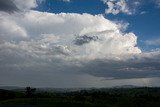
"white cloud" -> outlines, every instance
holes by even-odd
[[[127,0],[100,0],[102,1],[107,5],[107,9],[105,11],[106,14],[111,14],[116,15],[120,13],[123,13],[129,15],[135,14],[137,7],[141,5],[141,0],[129,0],[131,1]]]
[[[1,31],[0,36],[2,38],[11,38],[12,39],[18,37],[23,37],[21,38],[26,37],[27,37],[27,33],[25,29],[18,24],[18,23],[13,20],[9,19],[11,18],[7,16],[8,17],[4,17],[2,16],[6,14],[1,13],[3,14],[0,14],[0,22],[1,20],[0,29],[0,33]]]
[[[115,21],[117,25],[118,25],[120,30],[123,31],[127,30],[127,29],[129,25],[129,23],[122,20],[120,21]]]
[[[117,0],[119,1],[113,0],[103,0],[104,2],[108,7],[105,11],[107,15],[108,14],[110,13],[115,15],[119,13],[124,13],[130,15],[132,14],[132,12],[128,6],[125,0]]]
[[[72,52],[73,57],[84,57],[93,59],[100,58],[108,58],[113,55],[117,58],[127,55],[132,54],[136,54],[141,53],[141,51],[137,46],[136,48],[137,41],[137,37],[133,34],[135,33],[122,33],[120,24],[116,24],[116,23],[104,18],[103,16],[99,15],[95,15],[95,16],[88,14],[75,14],[67,13],[69,14],[63,13],[57,14],[33,11],[28,11],[30,12],[26,12],[23,16],[15,15],[10,16],[12,15],[5,14],[1,16],[1,18],[6,20],[1,24],[0,30],[3,32],[0,34],[5,34],[6,38],[8,37],[9,38],[14,35],[18,38],[21,36],[30,39],[35,42],[35,45],[37,45],[36,43],[42,42],[41,45],[46,46],[47,50],[53,47],[59,45],[59,49],[62,50],[67,49],[63,47],[69,47]],[[74,42],[77,36],[82,36],[86,35],[89,37],[97,36],[97,40],[91,41],[81,46],[77,46]],[[41,35],[46,35],[48,36],[44,36],[46,41],[47,40],[55,38],[53,37],[58,38],[58,39],[56,43],[52,43],[52,41],[44,42],[44,40],[40,40],[41,39]],[[25,44],[26,44],[30,45],[30,42],[24,40]],[[13,26],[14,30],[9,28]],[[35,47],[34,46],[33,42],[31,46]],[[35,38],[39,39],[35,41]],[[23,44],[20,45],[23,46]],[[60,47],[62,46],[63,48]]]

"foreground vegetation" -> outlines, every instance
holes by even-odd
[[[29,88],[24,91],[21,90],[17,91],[0,90],[0,107],[160,107],[160,88],[120,88],[100,89],[96,89],[84,90],[69,92],[47,92],[38,90],[28,87]]]

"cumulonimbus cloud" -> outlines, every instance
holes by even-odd
[[[0,39],[0,67],[1,71],[0,74],[5,77],[6,75],[4,72],[10,73],[10,71],[15,72],[14,75],[19,75],[17,72],[22,71],[27,74],[28,72],[35,75],[33,71],[40,72],[39,78],[45,74],[49,73],[53,74],[59,72],[64,76],[68,71],[85,73],[96,77],[125,78],[137,78],[149,76],[153,76],[153,74],[157,74],[157,76],[160,76],[159,72],[160,68],[158,66],[160,63],[157,57],[159,57],[159,51],[148,53],[143,53],[137,45],[137,36],[132,32],[127,33],[121,30],[124,24],[111,21],[105,18],[101,15],[82,14],[70,13],[62,13],[58,14],[35,11],[30,9],[24,12],[9,14],[4,12],[0,12]],[[32,1],[30,5],[26,6],[27,9],[37,5],[32,5]],[[19,7],[23,7],[23,2]],[[26,75],[21,75],[23,77]],[[18,3],[16,6],[18,7]]]
[[[34,11],[30,11],[28,12],[27,12],[22,16],[3,14],[3,17],[1,14],[1,20],[3,20],[2,24],[0,25],[1,31],[1,36],[5,36],[7,37],[4,37],[9,39],[14,36],[16,40],[19,36],[26,37],[29,39],[35,40],[34,42],[41,42],[39,46],[40,49],[42,45],[47,49],[49,49],[57,45],[62,45],[60,46],[68,47],[71,53],[74,57],[79,57],[83,56],[92,57],[93,59],[98,58],[107,58],[113,55],[116,57],[118,57],[129,54],[136,54],[141,53],[141,50],[136,46],[137,44],[137,38],[134,33],[124,33],[120,31],[119,25],[107,19],[100,15],[95,15],[95,16],[88,14],[73,14],[67,13],[69,14],[63,13],[60,14],[46,13]],[[51,35],[54,37],[58,38],[57,43],[51,43],[55,40],[49,41],[48,42],[48,43],[41,41],[39,41],[42,35]],[[84,45],[78,46],[76,45],[81,42],[82,42],[83,40]],[[31,42],[25,41],[24,42],[24,43],[29,45],[30,43]],[[49,36],[45,36],[46,39]],[[99,39],[95,40],[95,37]],[[34,48],[34,44],[32,44],[33,46]],[[75,42],[76,39],[76,44]],[[81,37],[81,41],[80,40]]]

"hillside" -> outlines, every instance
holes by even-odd
[[[2,89],[0,91],[0,107],[12,107],[16,106],[25,107],[160,107],[160,88],[149,88],[145,87],[143,88],[107,88],[97,89],[83,90],[68,92],[55,92],[39,91],[28,94],[24,91],[10,91]]]

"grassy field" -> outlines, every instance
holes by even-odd
[[[114,88],[110,89],[99,89],[85,90],[70,92],[62,92],[58,93],[50,92],[32,92],[28,94],[27,92],[23,91],[16,91],[0,90],[0,107],[160,107],[160,88]]]

